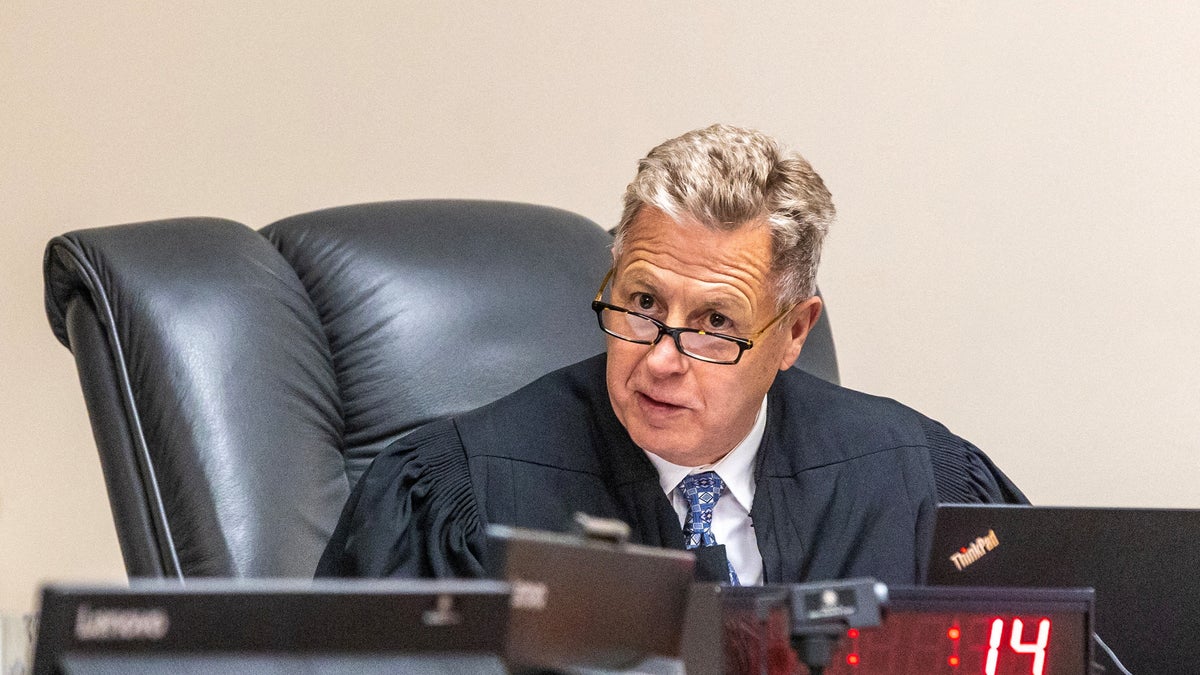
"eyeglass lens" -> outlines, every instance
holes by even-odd
[[[605,309],[600,314],[605,329],[615,335],[624,339],[648,344],[654,342],[660,331],[658,325],[647,319],[633,314]],[[679,333],[679,345],[686,354],[718,361],[731,361],[737,359],[740,353],[740,346],[733,341],[717,336],[692,332]]]

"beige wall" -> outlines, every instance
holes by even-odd
[[[1200,7],[1192,3],[1016,3],[880,3],[873,9],[845,9],[845,3],[764,2],[753,16],[729,3],[438,3],[281,1],[252,3],[64,2],[9,0],[0,4],[0,315],[3,349],[0,353],[0,611],[25,610],[39,578],[120,578],[122,567],[71,356],[53,340],[42,309],[40,258],[46,239],[69,229],[180,215],[216,215],[260,226],[280,217],[321,207],[378,199],[455,196],[522,200],[566,207],[610,225],[636,158],[662,138],[718,119],[760,126],[801,149],[824,175],[841,209],[820,278],[832,311],[845,384],[901,399],[937,417],[987,450],[1038,503],[1199,506],[1200,392],[1200,231],[1195,227],[1200,189]]]

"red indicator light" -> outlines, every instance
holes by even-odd
[[[950,666],[957,667],[960,665],[960,660],[958,656],[950,656],[948,659],[948,663]]]
[[[948,638],[952,640],[959,640],[961,637],[961,632],[959,628],[953,627],[948,630],[947,633]]]
[[[960,548],[960,553],[964,554],[967,553],[968,549],[964,547],[962,548]]]
[[[847,654],[847,663],[852,666],[856,666],[859,664],[860,658],[858,654],[854,653]]]
[[[847,636],[852,639],[857,639],[860,635],[858,629],[851,628],[847,632]]]

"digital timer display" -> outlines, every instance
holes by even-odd
[[[879,625],[841,630],[823,675],[1088,675],[1090,670],[1094,596],[1092,589],[1024,589],[908,587],[889,587]],[[787,603],[788,594],[769,587],[724,587],[721,593],[726,673],[808,674],[790,643],[791,638],[809,639],[815,632],[794,625]]]
[[[1085,618],[1075,613],[1012,615],[969,612],[939,612],[891,610],[881,626],[849,631],[836,647],[833,662],[825,671],[827,675],[909,675],[914,673],[960,675],[1081,675],[1087,672],[1087,631]]]

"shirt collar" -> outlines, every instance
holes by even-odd
[[[713,464],[691,467],[674,464],[652,453],[645,453],[658,472],[660,485],[668,497],[686,475],[707,471],[714,471],[718,473],[728,490],[748,512],[752,504],[755,493],[755,485],[753,472],[754,460],[765,433],[767,402],[765,395],[754,424],[746,437],[725,456]]]

